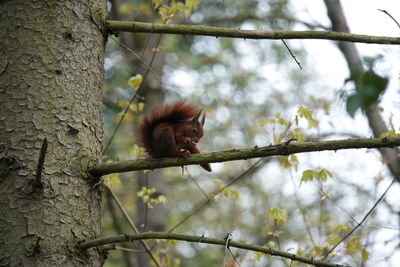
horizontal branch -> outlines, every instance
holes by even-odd
[[[176,34],[209,36],[218,37],[224,37],[248,39],[272,39],[276,40],[287,39],[321,39],[341,41],[365,43],[386,44],[394,45],[396,44],[400,44],[400,37],[391,37],[377,36],[361,35],[341,32],[323,31],[271,31],[249,30],[245,30],[206,26],[188,25],[178,25],[156,24],[131,21],[121,21],[107,20],[106,23],[107,27],[110,32],[125,32],[148,33]]]
[[[120,235],[112,237],[98,239],[90,241],[86,241],[78,244],[78,247],[82,249],[87,249],[93,247],[123,242],[132,242],[137,240],[154,239],[158,239],[177,240],[198,243],[203,243],[219,245],[233,247],[246,250],[260,252],[273,256],[277,256],[304,263],[316,266],[321,266],[338,267],[343,265],[334,264],[327,262],[299,256],[290,253],[277,250],[267,247],[253,245],[235,241],[222,239],[210,238],[202,236],[197,236],[159,232],[149,232],[147,233],[142,233],[130,235]]]
[[[94,176],[100,176],[112,173],[117,173],[141,170],[152,170],[158,168],[189,165],[197,165],[207,163],[223,162],[227,161],[240,160],[273,156],[283,156],[297,153],[334,150],[368,148],[376,148],[400,146],[400,136],[389,137],[369,139],[353,139],[310,142],[273,145],[265,147],[258,147],[251,149],[237,149],[226,151],[201,154],[194,154],[187,158],[172,158],[150,159],[145,159],[111,162],[101,163],[89,169],[89,173]]]

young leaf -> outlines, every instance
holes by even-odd
[[[107,175],[105,180],[106,184],[112,188],[114,188],[118,187],[121,183],[120,178],[120,174],[118,173],[115,173]]]
[[[355,113],[360,107],[361,109],[361,100],[359,95],[357,94],[353,94],[348,97],[346,103],[346,109],[349,115],[353,118],[354,118]]]
[[[319,169],[317,176],[318,174],[318,179],[322,181],[326,181],[328,177],[329,178],[332,178],[333,176],[331,172],[329,170],[325,169],[321,169],[320,171]]]
[[[283,226],[286,222],[288,218],[288,215],[286,210],[278,208],[279,207],[271,207],[268,212],[268,218],[273,219],[274,221],[274,225],[280,227],[278,226]]]
[[[362,248],[361,254],[361,258],[363,263],[366,263],[364,262],[368,261],[369,257],[369,252],[367,250],[363,249]]]
[[[332,246],[337,244],[341,239],[340,238],[337,234],[330,234],[328,237],[327,243]]]
[[[313,116],[313,111],[310,109],[305,108],[301,106],[298,109],[298,114],[301,118],[305,118],[309,124],[311,126],[309,127],[316,128],[318,126],[318,122]]]
[[[265,126],[267,122],[268,121],[264,119],[260,121],[259,120],[258,126],[261,127]]]
[[[360,236],[354,236],[346,245],[346,251],[348,254],[353,255],[357,252],[361,251],[362,249],[362,245],[360,240]]]
[[[329,170],[325,169],[322,169],[318,170],[308,170],[304,171],[302,175],[301,182],[305,182],[310,181],[316,179],[320,181],[325,181],[329,178],[332,178],[333,176],[331,172]]]
[[[143,78],[141,74],[138,74],[132,77],[128,80],[128,86],[129,86],[136,91],[137,90],[139,89],[141,84],[142,84],[143,80]]]
[[[301,177],[301,182],[305,182],[313,180],[315,175],[314,176],[314,171],[312,170],[305,170],[307,171],[303,171],[302,178]]]
[[[396,135],[395,130],[390,130],[386,132],[382,132],[384,133],[380,134],[380,138],[388,137],[390,136],[394,136]]]

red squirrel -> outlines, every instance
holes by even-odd
[[[183,101],[179,101],[174,104],[155,108],[146,115],[143,120],[138,129],[138,134],[141,145],[145,148],[149,155],[154,158],[171,157],[176,157],[178,156],[186,158],[192,153],[202,153],[202,150],[196,145],[203,135],[203,128],[205,121],[205,113],[201,120],[199,120],[202,110],[196,106],[187,104]],[[211,167],[209,163],[200,165],[207,171],[211,172]]]

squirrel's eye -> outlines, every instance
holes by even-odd
[[[197,129],[196,128],[192,128],[192,132],[195,133],[197,132]]]

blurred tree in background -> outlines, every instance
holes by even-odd
[[[105,142],[106,145],[137,87],[128,85],[128,80],[138,81],[138,73],[144,77],[144,81],[121,126],[104,154],[105,160],[130,159],[145,156],[136,139],[135,128],[145,112],[155,106],[183,99],[203,107],[207,114],[204,136],[200,143],[206,152],[282,143],[294,137],[298,141],[388,135],[399,129],[399,120],[392,117],[399,111],[393,104],[377,106],[384,98],[393,66],[391,62],[395,48],[385,47],[364,60],[353,43],[338,43],[338,49],[329,41],[285,41],[289,48],[301,65],[301,70],[282,41],[248,40],[196,36],[119,33],[118,43],[114,37],[109,40],[105,62],[104,106]],[[347,150],[349,151],[308,153],[288,156],[213,164],[213,173],[206,173],[198,166],[168,169],[141,173],[114,174],[105,177],[105,182],[116,191],[124,206],[141,230],[170,231],[223,238],[230,232],[235,239],[315,258],[321,257],[361,220],[390,182],[398,169],[397,150],[393,156],[387,151]],[[135,1],[113,0],[108,2],[111,19],[176,24],[194,24],[244,29],[271,30],[325,30],[348,31],[346,20],[339,2],[331,0],[317,2],[321,14],[330,14],[320,22],[291,0],[183,1]],[[359,265],[393,264],[400,256],[398,251],[399,241],[399,197],[390,193],[361,228],[336,248],[332,259],[339,264]],[[291,266],[291,262],[256,253],[232,249],[233,256],[220,247],[180,242],[158,242],[153,251],[166,266],[235,266]],[[124,244],[122,248],[111,252],[105,266],[149,266],[149,258],[141,246],[134,244]],[[103,235],[130,233],[130,228],[111,199],[106,197],[103,207]],[[234,184],[214,195],[212,194],[233,180]],[[376,121],[390,126],[386,129],[375,126]],[[140,60],[150,65],[157,78]]]

